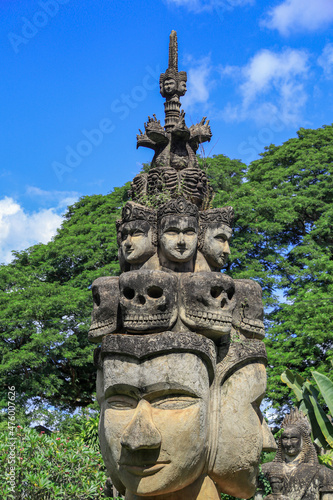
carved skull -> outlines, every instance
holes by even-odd
[[[232,314],[235,303],[233,298],[234,292],[234,287],[233,280],[227,276],[217,272],[202,272],[198,273],[183,273],[180,279],[181,298],[180,301],[180,317],[185,324],[193,330],[195,330],[214,340],[230,332],[232,324]]]
[[[120,293],[120,304],[121,308],[123,325],[128,332],[142,333],[149,332],[157,332],[170,329],[176,321],[177,317],[177,277],[166,272],[154,270],[142,270],[138,271],[132,271],[122,274],[119,279]]]
[[[258,283],[249,279],[234,279],[235,287],[235,294],[236,306],[233,315],[233,326],[238,329],[247,337],[261,339],[265,336],[263,316],[262,289]]]
[[[99,277],[93,282],[92,287],[93,302],[92,320],[88,336],[89,341],[96,343],[100,342],[103,336],[116,331],[118,326],[119,287],[119,277]]]

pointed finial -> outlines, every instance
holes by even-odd
[[[178,73],[178,48],[177,35],[176,31],[172,30],[170,35],[169,48],[169,62],[168,69],[171,70],[171,69],[176,73]]]

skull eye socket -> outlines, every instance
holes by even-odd
[[[160,298],[163,294],[163,290],[159,287],[157,286],[153,286],[149,288],[148,287],[147,293],[150,298],[156,299]]]
[[[97,306],[100,306],[100,295],[96,290],[94,291],[93,292],[93,300]]]
[[[210,292],[212,297],[216,299],[217,298],[220,296],[223,290],[223,288],[219,286],[215,286],[211,288],[211,292]]]
[[[134,289],[127,287],[123,290],[123,294],[128,300],[132,300],[134,298],[135,294],[135,293]]]

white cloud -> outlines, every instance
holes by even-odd
[[[0,200],[0,263],[9,263],[12,259],[12,250],[19,251],[23,250],[37,243],[48,243],[55,234],[63,220],[61,215],[65,210],[67,206],[73,204],[78,200],[79,194],[75,192],[57,191],[44,191],[37,187],[28,186],[26,190],[26,195],[35,202],[37,202],[38,209],[32,212],[28,212],[23,206],[12,198],[7,196]]]
[[[206,57],[197,62],[195,66],[188,69],[187,72],[188,79],[187,86],[189,89],[182,100],[182,105],[184,109],[189,110],[197,104],[206,104],[209,99],[211,89],[214,84],[212,77],[212,68],[209,57]]]
[[[332,78],[333,76],[333,45],[332,43],[328,43],[325,47],[321,55],[318,59],[318,64],[323,68],[325,76],[328,78]]]
[[[281,34],[286,36],[294,32],[307,31],[313,31],[326,27],[333,22],[333,0],[284,0],[283,2],[272,9],[268,13],[268,17],[261,24],[271,29],[277,29]]]
[[[294,125],[298,123],[303,108],[307,99],[304,83],[308,73],[308,56],[306,52],[299,50],[286,49],[279,54],[268,50],[259,51],[244,67],[230,67],[222,68],[221,72],[223,77],[233,77],[241,82],[238,89],[242,99],[241,104],[234,106],[229,103],[224,110],[222,115],[227,121],[253,119],[260,124],[265,124],[271,120],[272,115],[278,116],[281,121],[289,125]]]
[[[253,5],[256,0],[166,0],[167,4],[186,8],[190,11],[195,13],[208,12],[216,11],[218,13],[238,7],[242,7],[248,5]]]
[[[9,263],[12,259],[11,250],[22,250],[37,243],[47,243],[55,234],[62,221],[62,217],[56,213],[53,208],[49,209],[45,209],[29,214],[11,197],[6,197],[0,200],[0,263]]]

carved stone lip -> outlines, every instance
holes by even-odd
[[[149,476],[154,474],[158,472],[171,462],[170,461],[167,461],[163,462],[158,462],[150,464],[136,465],[124,464],[120,464],[120,466],[126,469],[126,470],[134,475],[142,477]]]

